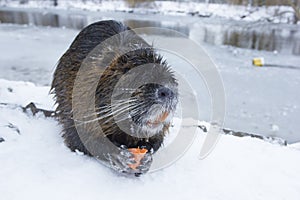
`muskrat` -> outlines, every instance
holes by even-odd
[[[52,91],[55,95],[57,107],[56,114],[63,127],[63,137],[66,144],[72,151],[80,151],[88,155],[96,157],[106,165],[119,172],[138,175],[148,172],[152,162],[152,155],[162,146],[164,138],[167,133],[178,102],[178,84],[173,72],[165,60],[155,50],[152,45],[150,45],[127,26],[117,21],[110,20],[93,23],[82,30],[77,36],[69,48],[60,59],[56,68],[52,84]],[[81,123],[76,126],[75,114],[76,106],[74,102],[74,93],[75,89],[80,97],[85,97],[90,94],[94,99],[92,111],[88,109],[83,109],[84,114]],[[128,166],[136,161],[128,150],[130,148],[144,148],[148,151],[135,170]],[[80,79],[83,84],[87,82],[96,84],[95,91],[84,86],[76,85],[75,81],[82,66],[87,62],[85,70],[86,74]],[[100,142],[96,144],[95,141],[102,141],[105,137],[116,147],[117,151],[110,150],[104,151],[106,143]],[[105,50],[92,52],[111,37],[117,37],[112,44],[106,44],[102,46]],[[97,124],[101,126],[102,132],[92,125],[94,121],[87,117],[94,113]],[[127,120],[127,131],[120,127],[118,123]],[[129,85],[142,81],[142,84],[134,89]],[[126,79],[126,84],[120,81],[125,74],[130,74]],[[140,66],[145,66],[138,72],[130,73]],[[115,90],[119,99],[112,101]],[[123,94],[129,93],[131,94],[125,98]],[[118,122],[114,116],[118,116]],[[126,51],[121,51],[125,47]]]

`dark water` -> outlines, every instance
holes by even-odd
[[[122,19],[123,22],[133,28],[148,27],[156,27],[173,29],[186,35],[198,42],[204,42],[216,45],[229,45],[242,48],[261,50],[284,52],[289,54],[300,55],[300,27],[296,25],[278,24],[273,24],[265,22],[255,23],[229,21],[224,21],[209,19],[203,19],[199,18],[199,21],[187,24],[185,23],[174,22],[171,17],[166,21],[161,21],[159,15],[155,15],[153,20],[145,19],[141,16],[141,19]],[[0,10],[0,19],[1,23],[28,24],[39,26],[64,27],[74,29],[81,29],[94,21],[103,20],[103,16],[90,16],[86,13],[73,13],[69,11],[62,13],[56,13],[48,11],[30,11],[6,10]]]

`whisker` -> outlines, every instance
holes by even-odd
[[[143,109],[147,106],[143,103],[139,104],[141,105],[136,106],[136,108],[134,108],[130,111],[133,111],[133,109],[135,113],[137,111]],[[114,122],[117,123],[127,119],[129,117],[127,116],[126,116],[122,118],[117,121]]]
[[[86,121],[77,120],[75,121],[80,122],[82,123],[77,125],[80,125],[85,124],[100,120],[110,116],[113,116],[114,117],[121,114],[121,113],[125,113],[123,112],[130,110],[132,108],[134,108],[140,105],[138,103],[137,105],[133,105],[126,108],[127,109],[121,108],[113,112],[111,112],[103,116],[98,117],[94,119]],[[115,114],[116,113],[118,114]]]
[[[136,104],[138,105],[135,105],[131,107],[125,109],[121,111],[116,114],[109,117],[104,123],[106,123],[112,119],[113,118],[119,117],[120,115],[125,114],[125,112],[130,110],[131,111],[133,109],[138,109],[139,106],[140,108],[140,104]],[[126,118],[128,117],[127,115]]]
[[[133,98],[122,100],[117,100],[113,102],[118,102],[110,105],[108,105],[102,106],[95,109],[96,110],[103,109],[101,108],[106,108],[117,105],[121,105],[127,103],[131,103],[137,101],[137,99],[131,99]]]
[[[127,103],[133,103],[138,100],[133,100],[135,101],[128,101],[121,104],[116,104],[100,107],[102,108],[106,107],[107,108],[99,111],[100,112],[95,112],[88,115],[83,116],[83,118],[88,118],[96,114],[97,115],[103,113],[108,112],[113,109],[115,109],[121,106],[122,106]],[[99,107],[98,109],[100,109]]]

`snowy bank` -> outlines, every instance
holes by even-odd
[[[23,3],[19,3],[19,1],[4,1],[0,2],[0,6],[31,8],[46,8],[69,9],[95,11],[102,11],[125,12],[143,14],[147,14],[152,13],[152,14],[175,15],[190,15],[200,17],[219,17],[238,20],[255,21],[261,20],[266,21],[270,21],[276,23],[294,23],[294,12],[292,7],[286,6],[251,7],[238,5],[218,4],[209,4],[198,2],[184,1],[186,2],[164,1],[152,1],[141,3],[137,3],[133,6],[129,5],[126,1],[119,0],[107,1],[98,1],[100,2],[89,0],[81,1],[59,0],[57,6],[54,6],[54,1],[42,1],[31,0],[27,1],[23,1]]]
[[[146,199],[207,199],[211,200],[256,199],[281,199],[298,200],[300,195],[300,151],[296,147],[297,145],[285,147],[277,145],[273,145],[257,139],[222,136],[213,152],[205,160],[199,160],[198,156],[205,136],[199,128],[199,133],[192,146],[182,158],[171,166],[160,171],[145,175],[139,178],[127,178],[119,176],[92,158],[71,152],[63,143],[60,133],[61,129],[55,120],[41,115],[33,116],[24,113],[17,107],[0,104],[0,136],[6,140],[0,143],[0,189],[1,199],[9,200],[20,199],[43,199],[47,200],[60,199],[120,199],[124,200],[136,198]],[[36,86],[30,83],[10,81],[0,79],[0,103],[25,106],[32,101],[46,109],[53,109],[52,97],[48,95],[49,87]],[[178,128],[177,118],[174,129]],[[187,127],[185,131],[190,131]]]

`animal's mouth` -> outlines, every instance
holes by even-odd
[[[159,124],[163,124],[169,115],[169,112],[163,112],[163,113],[156,118],[157,119],[147,121],[147,125],[151,127],[155,127],[161,125]]]

